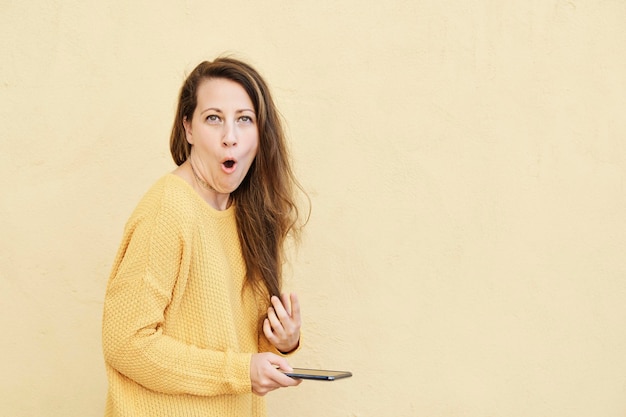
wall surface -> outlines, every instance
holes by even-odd
[[[126,218],[149,185],[173,167],[167,145],[178,89],[184,77],[198,62],[227,52],[253,63],[268,79],[287,124],[297,173],[312,199],[313,213],[303,242],[287,269],[287,287],[300,294],[304,315],[304,347],[291,361],[292,365],[352,370],[354,378],[332,383],[309,383],[268,395],[271,416],[588,417],[626,416],[626,2],[605,0],[505,2],[489,0],[363,1],[86,1],[0,0],[0,329],[0,415],[14,417],[102,416],[106,385],[100,345],[100,323],[104,290]]]

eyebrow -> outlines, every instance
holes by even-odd
[[[201,114],[205,113],[209,111],[213,111],[221,113],[223,113],[223,111],[221,109],[213,107],[208,107],[210,108],[204,109],[205,110],[201,111]],[[255,113],[253,109],[245,108],[241,109],[236,110],[236,113],[240,113],[248,111],[254,113]]]

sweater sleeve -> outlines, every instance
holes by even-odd
[[[302,335],[301,333],[299,342],[296,348],[289,352],[282,352],[272,345],[267,338],[263,334],[259,338],[259,352],[269,352],[277,354],[283,356],[290,356],[296,353],[300,350],[302,343]]]
[[[121,247],[118,252],[105,297],[103,321],[103,347],[106,364],[116,371],[148,389],[167,394],[188,394],[206,396],[251,392],[250,367],[251,353],[224,351],[214,351],[187,344],[165,334],[163,328],[166,310],[170,302],[181,268],[185,263],[184,239],[179,226],[180,218],[157,205],[157,209],[148,208],[142,213],[140,205],[127,225]]]

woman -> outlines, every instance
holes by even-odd
[[[296,295],[280,295],[283,243],[289,233],[297,234],[298,215],[293,194],[297,184],[291,170],[280,120],[266,83],[252,67],[235,59],[222,58],[196,66],[183,85],[170,141],[170,149],[177,168],[159,180],[143,198],[128,221],[106,292],[103,321],[103,346],[109,384],[105,416],[149,416],[265,416],[265,407],[262,396],[274,389],[298,385],[299,381],[282,374],[292,369],[283,356],[298,349],[300,337],[300,308]]]

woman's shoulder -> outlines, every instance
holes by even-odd
[[[193,191],[183,179],[172,173],[168,173],[155,182],[142,197],[131,217],[135,219],[142,218],[161,218],[173,223],[179,222],[184,223],[192,222],[196,215],[198,209],[197,202],[192,193]]]
[[[182,206],[186,205],[189,206],[196,206],[198,202],[194,191],[188,183],[181,177],[173,173],[168,173],[159,179],[153,186],[162,193],[162,195],[166,202]]]

